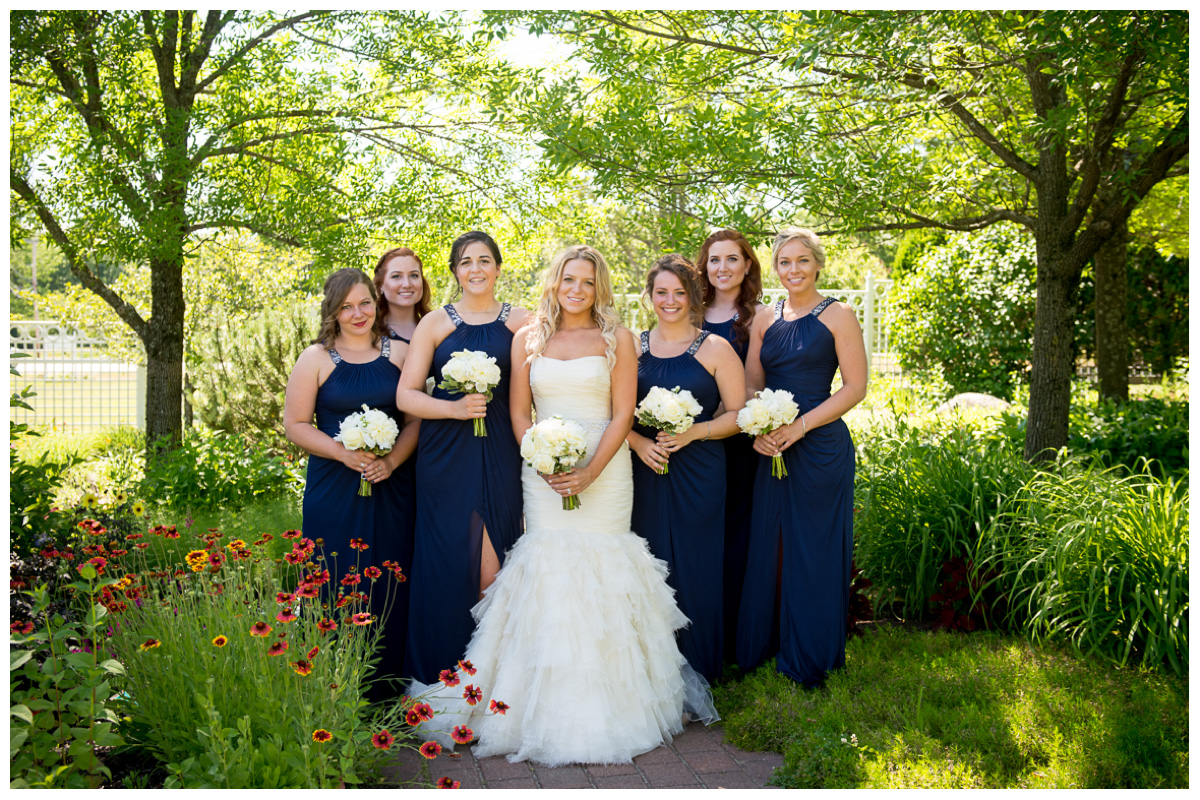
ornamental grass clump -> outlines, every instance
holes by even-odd
[[[358,557],[367,545],[354,541],[355,554],[325,553],[321,543],[292,530],[281,535],[293,548],[281,559],[271,559],[267,551],[268,533],[253,541],[227,540],[218,529],[197,534],[183,562],[162,570],[165,527],[157,526],[148,532],[149,551],[134,551],[117,566],[125,577],[101,600],[113,614],[102,645],[127,662],[130,728],[145,732],[140,743],[168,766],[168,786],[251,788],[334,787],[362,783],[394,741],[411,739],[403,722],[407,703],[399,701],[371,710],[363,699],[385,618],[405,578],[396,564],[386,561],[387,576],[378,568],[358,569]],[[349,567],[339,567],[339,557],[351,556]]]

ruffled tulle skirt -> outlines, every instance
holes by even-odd
[[[529,530],[512,549],[497,579],[472,611],[478,624],[464,657],[477,670],[473,677],[458,669],[459,685],[412,685],[412,695],[425,694],[436,715],[421,725],[417,733],[452,748],[451,729],[464,724],[475,733],[477,757],[506,754],[511,761],[530,760],[551,766],[572,763],[623,763],[668,741],[682,730],[682,715],[685,709],[706,721],[717,719],[706,682],[688,666],[675,643],[675,630],[689,622],[677,607],[665,579],[666,563],[652,556],[643,539],[632,533],[600,533],[579,529]],[[482,700],[472,707],[462,696],[469,684],[482,692]],[[493,699],[509,706],[503,715],[488,710]]]

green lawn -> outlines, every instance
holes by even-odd
[[[774,672],[773,664],[715,689],[718,707],[724,717],[727,740],[742,748],[783,752],[786,762],[774,782],[789,788],[1186,788],[1188,784],[1188,681],[1091,662],[1057,648],[1032,645],[1020,638],[987,633],[961,634],[919,631],[881,623],[848,644],[846,669],[830,676],[824,688],[807,690]]]

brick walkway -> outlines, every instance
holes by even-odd
[[[429,762],[410,749],[402,750],[394,776],[401,785],[424,783],[446,776],[460,782],[462,789],[499,788],[522,789],[547,788],[600,788],[611,789],[634,788],[716,788],[739,789],[767,788],[766,783],[783,761],[780,754],[742,751],[724,742],[724,732],[720,723],[707,727],[693,722],[669,745],[665,745],[635,758],[633,764],[611,765],[574,765],[553,768],[533,765],[527,762],[510,763],[503,757],[475,758],[470,747],[457,747],[457,756],[443,755]],[[420,773],[427,763],[429,771],[426,777]]]

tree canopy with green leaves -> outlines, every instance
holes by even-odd
[[[448,19],[420,13],[194,11],[18,11],[11,14],[10,236],[15,243],[43,229],[83,285],[106,302],[143,343],[147,365],[147,442],[178,438],[181,428],[184,315],[183,264],[206,240],[232,228],[310,251],[320,266],[362,264],[369,246],[392,235],[440,226],[446,236],[472,221],[514,185],[503,146],[469,104],[452,102],[479,75],[480,59],[458,40]],[[129,264],[149,269],[149,305],[136,304],[102,277],[97,264]]]
[[[518,99],[511,112],[540,137],[547,155],[560,169],[585,168],[604,189],[632,196],[674,199],[663,207],[708,222],[763,231],[807,211],[828,231],[977,230],[1001,221],[1015,222],[1034,235],[1037,257],[1037,294],[1026,457],[1038,458],[1067,443],[1075,295],[1083,268],[1159,182],[1185,172],[1188,149],[1188,22],[1186,12],[992,11],[623,11],[619,12],[492,12],[487,36],[504,36],[514,26],[561,37],[573,47],[575,68],[550,81],[513,70],[497,75],[496,92]]]

